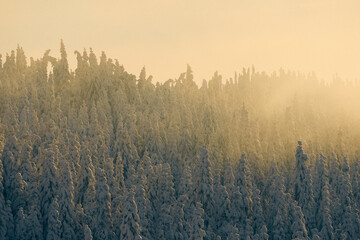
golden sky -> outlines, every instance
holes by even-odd
[[[329,80],[336,72],[345,79],[360,79],[360,0],[354,0],[176,0],[29,0],[0,0],[0,53],[4,54],[16,48],[17,44],[23,47],[28,57],[33,56],[37,58],[42,56],[46,49],[52,49],[52,55],[58,56],[60,39],[64,40],[70,63],[75,67],[74,50],[92,47],[97,55],[105,51],[108,57],[115,58],[130,72],[138,75],[145,64],[148,74],[154,75],[154,81],[162,82],[170,78],[176,78],[186,70],[186,63],[191,65],[197,82],[211,77],[216,70],[226,78],[233,76],[234,72],[253,64],[257,69],[271,72],[281,67],[295,71],[308,72],[315,71],[319,77]]]

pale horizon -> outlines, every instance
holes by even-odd
[[[71,69],[75,69],[77,61],[73,51],[93,48],[98,58],[103,50],[109,58],[118,59],[128,72],[138,75],[142,67],[146,67],[147,73],[154,76],[154,82],[177,78],[181,72],[185,72],[187,63],[192,67],[195,79],[198,84],[204,79],[210,80],[216,70],[223,76],[223,80],[233,77],[234,73],[253,65],[257,70],[269,73],[282,69],[308,74],[315,72],[319,79],[330,80],[337,73],[343,80],[358,80],[360,76],[360,69],[357,62],[360,56],[360,17],[357,11],[360,7],[360,2],[354,0],[342,1],[290,1],[280,0],[269,2],[261,0],[229,1],[225,4],[215,1],[145,1],[66,1],[52,2],[40,0],[32,1],[0,1],[1,28],[0,53],[4,56],[19,45],[24,49],[27,58],[40,58],[47,49],[51,49],[51,55],[59,57],[60,38],[64,40]]]

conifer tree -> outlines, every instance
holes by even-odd
[[[74,187],[73,182],[68,163],[63,160],[62,165],[63,170],[62,171],[62,175],[59,190],[59,195],[58,199],[59,207],[59,219],[61,223],[61,238],[70,239],[76,239],[79,234],[80,234],[78,226],[79,224],[77,215],[74,203],[74,196],[73,198]]]
[[[120,192],[123,193],[125,192],[124,172],[123,161],[122,162],[122,157],[119,151],[117,154],[115,165],[115,172],[114,170],[115,178],[115,183],[119,185]]]
[[[46,225],[47,226],[45,238],[48,240],[60,240],[61,238],[61,223],[59,219],[59,207],[57,199],[57,197],[54,197],[50,206],[49,212]]]
[[[328,174],[327,169],[325,166],[325,161],[326,159],[321,153],[320,156],[317,156],[315,165],[314,174],[313,173],[314,179],[313,185],[314,191],[314,200],[316,204],[316,216],[318,216],[318,212],[320,207],[320,203],[322,198],[322,193],[323,189],[328,182]]]
[[[140,223],[140,220],[137,212],[137,208],[134,197],[134,193],[132,189],[130,189],[126,194],[124,198],[121,215],[120,236],[121,240],[131,239],[138,240],[142,239],[140,232],[141,230],[139,223]]]
[[[41,218],[41,214],[37,206],[31,206],[30,210],[28,211],[29,213],[27,217],[26,218],[26,226],[28,229],[27,238],[30,239],[41,239],[43,236],[43,231]]]
[[[3,143],[4,139],[0,134],[0,238],[3,239],[9,239],[12,235],[13,222],[11,210],[7,203],[6,203],[4,195],[3,178],[3,165],[1,159],[3,148]]]
[[[322,239],[327,239],[331,240],[334,239],[333,229],[332,220],[330,212],[330,206],[331,208],[330,200],[330,196],[328,184],[326,183],[323,188],[322,191],[320,202],[320,206],[317,214],[317,218],[318,228],[320,231],[320,235]]]
[[[262,227],[260,232],[256,233],[254,236],[254,240],[267,240],[269,239],[269,235],[267,233],[267,229],[265,225],[262,226],[264,227]]]
[[[214,195],[213,182],[213,176],[211,170],[211,163],[209,159],[208,152],[205,148],[201,151],[200,158],[200,179],[197,188],[197,192],[198,198],[202,204],[203,205],[204,213],[204,218],[203,216],[205,229],[206,233],[208,228],[212,223],[210,223],[212,219],[211,220],[211,215],[213,211],[214,207],[213,200]]]
[[[93,220],[95,210],[96,208],[96,197],[95,182],[96,182],[94,174],[94,167],[92,164],[91,158],[88,154],[87,156],[82,162],[82,169],[79,181],[79,190],[77,194],[78,196],[78,203],[82,204],[84,210],[86,223],[91,227],[94,227],[94,218]]]
[[[220,177],[217,173],[215,176],[214,197],[214,207],[215,207],[213,216],[211,217],[215,218],[215,222],[214,229],[216,229],[216,233],[225,239],[225,236],[231,231],[232,227],[230,222],[231,220],[231,208],[228,193],[225,186],[222,185],[220,181]]]
[[[350,170],[350,174],[352,190],[354,196],[354,200],[357,205],[360,206],[360,189],[359,191],[360,185],[360,163],[358,157],[352,165]]]
[[[261,204],[260,192],[254,185],[253,190],[253,210],[252,214],[253,218],[252,217],[253,222],[253,226],[254,234],[259,236],[263,235],[263,227],[265,226],[266,229],[266,226],[263,211]]]
[[[196,204],[193,209],[191,219],[191,230],[189,238],[189,240],[201,240],[205,237],[206,233],[204,230],[204,222],[203,217],[204,211],[200,202],[196,202]]]
[[[139,177],[143,179],[143,180],[138,183],[135,188],[135,200],[137,207],[140,220],[141,232],[141,236],[145,239],[150,239],[150,235],[149,228],[151,228],[150,224],[149,223],[149,217],[151,209],[151,205],[149,200],[147,196],[147,193],[145,189],[147,189],[146,182],[146,177],[142,176]]]
[[[94,240],[101,239],[112,239],[113,237],[112,223],[111,214],[111,195],[109,191],[109,187],[108,187],[104,171],[98,168],[96,170],[96,179],[95,188],[96,192],[95,199],[96,205],[93,218],[94,218]]]
[[[9,193],[9,200],[11,201],[12,207],[12,211],[14,215],[18,213],[21,214],[18,216],[22,216],[23,214],[19,212],[20,207],[24,213],[24,209],[27,207],[28,195],[26,191],[27,185],[27,184],[23,179],[21,173],[17,173],[11,180],[11,190]]]
[[[49,216],[49,212],[50,206],[58,192],[59,181],[57,175],[57,169],[55,163],[56,154],[50,149],[46,149],[44,155],[44,167],[42,175],[40,178],[40,187],[39,185],[40,193],[40,204],[43,221],[43,230],[45,237],[47,234],[47,228],[48,228],[47,224]]]
[[[20,207],[14,219],[16,224],[15,225],[15,239],[27,239],[28,235],[28,228],[26,220],[27,216],[26,216],[22,207]]]
[[[89,225],[84,225],[84,240],[93,240],[91,229],[87,226]]]
[[[342,166],[342,170],[340,186],[341,205],[340,206],[341,215],[339,216],[342,220],[341,231],[345,234],[347,239],[356,239],[358,234],[359,228],[359,219],[357,211],[353,209],[353,205],[352,201],[353,197],[351,186],[348,163],[346,158],[345,158]]]
[[[57,92],[62,89],[64,84],[68,81],[70,76],[66,50],[65,51],[65,46],[62,40],[61,41],[60,45],[60,50],[61,56],[60,60],[55,64],[54,68],[55,92]]]
[[[240,195],[240,204],[237,206],[239,214],[239,222],[238,226],[240,226],[239,233],[242,238],[246,238],[248,234],[247,226],[249,226],[248,222],[249,220],[252,207],[252,200],[251,187],[252,185],[250,177],[250,172],[248,166],[246,155],[242,153],[242,156],[238,164],[235,175],[236,182],[235,184],[239,187]]]
[[[291,205],[289,213],[290,213],[290,218],[292,223],[291,227],[292,235],[292,239],[309,239],[308,236],[308,234],[305,225],[305,220],[300,207],[298,206],[296,202],[290,202]],[[293,200],[288,200],[291,201]]]
[[[269,212],[267,226],[269,226],[269,231],[271,239],[285,239],[290,237],[289,234],[290,226],[289,224],[290,220],[288,215],[289,209],[289,204],[286,200],[290,197],[285,193],[285,187],[281,176],[276,176],[276,180],[272,184],[270,192],[269,205],[268,204]],[[277,206],[283,206],[280,208]]]
[[[294,192],[295,198],[301,208],[305,218],[307,227],[310,230],[315,227],[314,224],[314,199],[312,187],[312,181],[309,169],[308,168],[305,163],[308,158],[306,154],[303,153],[302,144],[299,140],[297,150],[295,155],[296,159],[296,179]]]
[[[153,226],[159,226],[159,229],[151,229],[151,236],[161,239],[162,238],[171,238],[170,233],[170,228],[173,221],[171,214],[171,210],[172,206],[175,201],[175,192],[174,188],[173,179],[170,168],[169,164],[159,164],[154,171],[154,175],[150,176],[149,183],[149,199],[151,203],[152,207],[151,211],[153,215],[152,222]]]
[[[24,73],[26,69],[27,65],[25,54],[23,48],[18,45],[16,51],[16,64],[17,68],[20,73]]]
[[[333,224],[334,229],[340,228],[341,223],[342,219],[341,217],[342,215],[342,210],[340,205],[341,203],[341,194],[340,196],[342,177],[342,173],[340,170],[340,166],[336,157],[333,153],[330,161],[329,172],[329,185],[330,199],[331,207],[330,207]]]
[[[232,169],[231,163],[229,158],[227,158],[225,159],[224,172],[224,184],[226,187],[227,191],[232,192],[234,184],[234,175]]]
[[[238,232],[238,230],[235,224],[232,229],[232,230],[227,238],[227,240],[240,240],[240,236]]]

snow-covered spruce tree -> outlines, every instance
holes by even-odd
[[[140,161],[140,165],[141,164],[144,171],[145,176],[148,177],[151,173],[152,175],[153,169],[153,163],[146,148],[145,149],[143,155]]]
[[[69,163],[71,168],[71,172],[74,177],[74,186],[76,191],[75,191],[77,194],[79,187],[80,189],[79,182],[79,178],[80,174],[78,174],[79,169],[81,169],[80,163],[81,161],[81,146],[79,140],[79,138],[77,134],[72,134],[70,130],[68,134],[67,132],[68,138],[68,143],[67,143],[69,150],[65,157],[69,160]],[[77,196],[75,193],[75,198],[77,201]]]
[[[38,207],[33,205],[28,211],[28,215],[26,217],[27,237],[29,239],[41,239],[43,236],[43,231],[41,223],[41,215]]]
[[[289,197],[285,192],[285,188],[282,176],[279,176],[277,172],[274,172],[276,178],[273,182],[270,188],[270,193],[268,205],[268,216],[267,225],[269,228],[269,237],[274,240],[279,239],[287,239],[291,238],[290,227],[290,220],[288,215],[290,206],[288,201]]]
[[[204,212],[203,220],[204,218],[204,227],[208,238],[211,233],[208,232],[208,228],[215,225],[214,223],[214,219],[211,217],[214,211],[214,205],[213,201],[214,197],[213,176],[211,170],[211,163],[209,159],[208,152],[206,149],[202,149],[200,156],[200,167],[199,171],[200,177],[199,181],[197,185],[197,197],[203,206]]]
[[[111,240],[114,235],[112,227],[111,208],[111,196],[105,175],[104,171],[97,167],[95,177],[96,175],[95,191],[96,189],[95,202],[95,209],[93,217],[94,221],[94,239],[97,240],[103,239],[106,240]]]
[[[181,178],[178,187],[178,201],[184,204],[183,206],[184,216],[184,239],[189,238],[190,234],[191,224],[191,219],[193,208],[196,204],[196,196],[192,178],[191,170],[190,167],[185,167],[183,170]]]
[[[43,234],[43,227],[42,223],[43,223],[40,204],[40,200],[38,182],[38,176],[35,171],[33,162],[31,158],[32,153],[32,149],[29,144],[24,144],[20,156],[21,161],[20,166],[20,172],[22,173],[24,181],[27,183],[26,191],[28,194],[29,199],[27,201],[26,211],[27,215],[27,226],[29,229],[29,236],[32,236],[32,238],[37,239],[42,238]]]
[[[151,212],[152,216],[151,223],[154,226],[159,226],[155,229],[149,229],[150,233],[154,238],[161,239],[161,238],[170,239],[172,238],[171,233],[171,229],[173,221],[173,217],[171,214],[171,209],[175,201],[175,193],[172,175],[169,164],[159,164],[154,169],[154,174],[149,177],[149,199],[151,203]]]
[[[191,228],[189,238],[189,240],[201,240],[206,236],[206,232],[204,230],[204,222],[203,217],[204,211],[200,202],[196,202],[196,203],[193,207],[193,209],[192,214],[190,219],[191,223]]]
[[[296,179],[294,193],[295,200],[299,203],[305,218],[307,229],[311,230],[316,227],[314,223],[314,217],[315,205],[313,192],[312,187],[312,181],[310,172],[306,164],[306,161],[308,158],[306,154],[304,154],[302,147],[302,143],[303,142],[299,141],[295,156],[296,158]]]
[[[135,201],[137,205],[138,213],[139,217],[140,217],[141,235],[142,236],[144,240],[151,239],[149,228],[151,227],[149,223],[149,217],[151,210],[151,205],[149,200],[147,196],[147,179],[144,174],[139,173],[140,177],[139,178],[140,180],[135,187]],[[141,164],[139,167],[139,172],[143,171]]]
[[[121,193],[124,193],[125,191],[124,171],[123,163],[121,154],[119,151],[115,160],[115,164],[114,168],[115,168],[114,172],[115,178],[115,183],[118,184],[119,188]]]
[[[121,212],[120,216],[121,220],[120,229],[120,240],[125,240],[130,239],[139,240],[143,238],[141,236],[140,219],[137,212],[137,208],[134,197],[135,193],[134,194],[133,189],[129,189],[126,193],[122,202]]]
[[[85,224],[84,227],[84,240],[93,240],[91,229],[88,227],[89,226]]]
[[[130,137],[128,131],[124,130],[120,139],[118,143],[119,147],[119,152],[121,148],[122,160],[122,161],[124,168],[124,175],[125,181],[128,177],[128,170],[131,164],[132,166],[133,164],[134,168],[135,168],[139,161],[139,156],[137,150],[135,146],[132,142]]]
[[[27,184],[23,179],[21,173],[17,173],[16,175],[11,178],[11,190],[9,193],[8,198],[11,202],[13,215],[15,215],[19,213],[19,209],[22,208],[22,211],[28,207],[28,202],[29,198],[28,197],[28,193],[26,192]]]
[[[20,207],[15,217],[14,216],[15,226],[15,239],[27,239],[28,235],[27,219],[27,216],[26,216],[22,207]]]
[[[348,163],[345,157],[342,167],[342,172],[340,182],[340,191],[341,203],[340,208],[341,216],[340,214],[342,224],[340,228],[342,233],[345,234],[347,239],[355,239],[359,237],[359,221],[358,210],[354,209],[353,196],[351,186]]]
[[[263,225],[263,226],[260,231],[261,232],[256,233],[254,236],[254,240],[267,240],[269,239],[269,235],[267,233],[267,229],[265,225]]]
[[[231,164],[229,157],[225,159],[224,168],[224,184],[227,190],[227,191],[231,193],[233,190],[235,180]]]
[[[317,225],[320,232],[320,235],[321,239],[327,239],[331,240],[335,238],[334,237],[332,219],[330,212],[331,203],[328,183],[326,181],[323,187],[321,195],[320,204],[317,214]]]
[[[35,171],[31,157],[32,148],[31,147],[28,143],[25,143],[22,147],[22,149],[20,155],[20,164],[19,169],[22,175],[24,181],[28,183],[30,192],[31,191],[33,191],[33,187],[32,184],[36,184],[35,175]]]
[[[170,231],[171,231],[170,235],[172,239],[181,240],[185,239],[185,234],[186,236],[184,225],[185,225],[184,214],[184,201],[179,200],[181,199],[176,199],[176,200],[172,207],[171,208],[170,213],[172,217],[172,222],[170,226]]]
[[[12,236],[13,232],[13,219],[11,211],[11,209],[8,205],[5,200],[4,194],[3,177],[3,165],[1,159],[4,143],[4,139],[0,134],[0,239],[10,239]]]
[[[352,190],[354,197],[355,205],[356,203],[359,208],[360,204],[360,162],[358,157],[352,165],[350,170],[350,174]]]
[[[215,174],[214,185],[214,208],[215,206],[214,213],[212,217],[216,219],[215,220],[216,225],[214,226],[216,234],[218,234],[223,239],[225,239],[227,235],[231,230],[232,229],[231,222],[231,208],[228,193],[225,186],[222,185],[220,181],[220,177],[218,173]]]
[[[94,214],[96,207],[96,201],[95,197],[96,193],[95,186],[96,179],[95,181],[94,167],[92,163],[91,157],[89,155],[85,155],[86,157],[82,160],[81,167],[79,174],[79,188],[77,194],[78,203],[82,204],[85,215],[85,222],[89,227],[94,228]]]
[[[109,189],[111,196],[111,201],[112,201],[118,197],[121,193],[119,187],[119,185],[115,182],[114,171],[114,159],[112,158],[106,158],[108,159],[104,160],[103,166],[104,166],[105,175]]]
[[[228,238],[227,236],[227,240],[239,240],[241,239],[239,233],[238,234],[238,229],[235,224],[232,228],[231,233],[230,231]]]
[[[342,172],[341,172],[339,163],[334,153],[332,156],[330,160],[329,169],[329,180],[330,204],[331,204],[330,208],[332,220],[333,222],[334,231],[335,233],[336,229],[340,229],[342,218],[341,199],[340,190],[342,179]]]
[[[130,164],[128,167],[127,175],[128,173],[128,175],[125,183],[127,188],[131,188],[136,186],[139,181],[137,174],[137,173],[134,166],[132,165],[134,164]]]
[[[112,158],[108,158],[103,164],[107,182],[109,189],[111,197],[111,215],[114,215],[117,206],[115,204],[117,200],[121,195],[121,190],[120,192],[119,184],[116,182],[114,174],[114,159]]]
[[[309,239],[305,224],[305,220],[302,212],[300,207],[297,204],[297,202],[290,199],[291,200],[287,200],[290,202],[290,207],[289,211],[290,219],[292,223],[291,227],[292,235],[292,239],[300,239],[304,240]]]
[[[240,194],[240,204],[235,207],[239,213],[239,217],[237,226],[239,226],[239,233],[241,238],[245,238],[250,237],[249,234],[253,231],[249,229],[251,225],[250,220],[251,222],[252,200],[252,184],[249,167],[248,166],[246,155],[242,153],[242,156],[239,161],[238,165],[235,171],[235,185],[239,188]]]
[[[47,234],[48,225],[47,224],[49,216],[49,212],[50,206],[58,192],[58,188],[59,184],[57,173],[57,168],[55,162],[56,155],[51,149],[46,149],[42,156],[44,161],[43,170],[42,174],[40,177],[40,184],[39,188],[40,194],[40,204],[43,222],[43,230],[45,237]]]
[[[260,192],[256,187],[257,186],[253,186],[253,209],[252,213],[253,219],[252,217],[253,222],[254,238],[258,237],[259,238],[264,235],[264,226],[266,230],[265,234],[266,233],[267,233],[266,225],[262,207],[261,203]]]
[[[65,46],[62,40],[61,39],[61,43],[60,50],[61,56],[60,60],[58,60],[54,67],[53,72],[54,70],[54,75],[55,91],[57,92],[61,91],[64,87],[64,84],[68,81],[70,77],[69,68],[67,57],[67,52],[66,54]]]
[[[329,194],[329,186],[328,173],[325,164],[326,157],[321,154],[316,157],[316,159],[313,177],[314,179],[313,185],[314,189],[314,196],[316,207],[316,212],[315,216],[316,226],[319,232],[318,237],[321,237],[323,239],[334,239],[333,232],[332,219],[330,213],[330,206],[331,202]],[[314,234],[313,238],[316,236]]]
[[[49,209],[48,214],[46,226],[47,226],[45,238],[47,239],[45,240],[60,240],[61,238],[61,223],[59,219],[59,207],[57,199],[57,197],[56,197],[52,199],[52,202]]]
[[[317,156],[314,169],[313,180],[314,199],[315,205],[315,216],[319,216],[318,214],[322,197],[322,193],[324,186],[328,184],[328,173],[325,164],[326,157],[325,157],[321,154],[319,155],[317,155]],[[314,219],[318,221],[316,222],[319,223],[318,219]]]
[[[60,230],[61,234],[61,238],[66,239],[76,239],[80,237],[82,232],[79,227],[81,223],[80,222],[78,216],[77,211],[74,204],[74,187],[69,165],[64,159],[61,163],[62,169],[62,173],[61,180],[59,186],[58,202],[59,206],[59,219],[61,223],[61,228]]]

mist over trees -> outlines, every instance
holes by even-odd
[[[225,82],[217,71],[209,81],[204,80],[200,87],[196,84],[190,65],[178,78],[154,84],[144,67],[138,76],[128,73],[118,61],[108,58],[104,53],[98,58],[92,50],[76,51],[77,68],[70,71],[65,46],[61,41],[60,59],[52,57],[48,49],[41,59],[27,59],[21,46],[0,60],[0,239],[144,239],[148,240],[167,239],[251,239],[255,240],[296,239],[360,239],[360,167],[358,158],[360,154],[360,106],[360,83],[342,81],[337,75],[331,82],[319,81],[314,74],[307,75],[282,70],[269,74],[252,69],[244,69]]]

